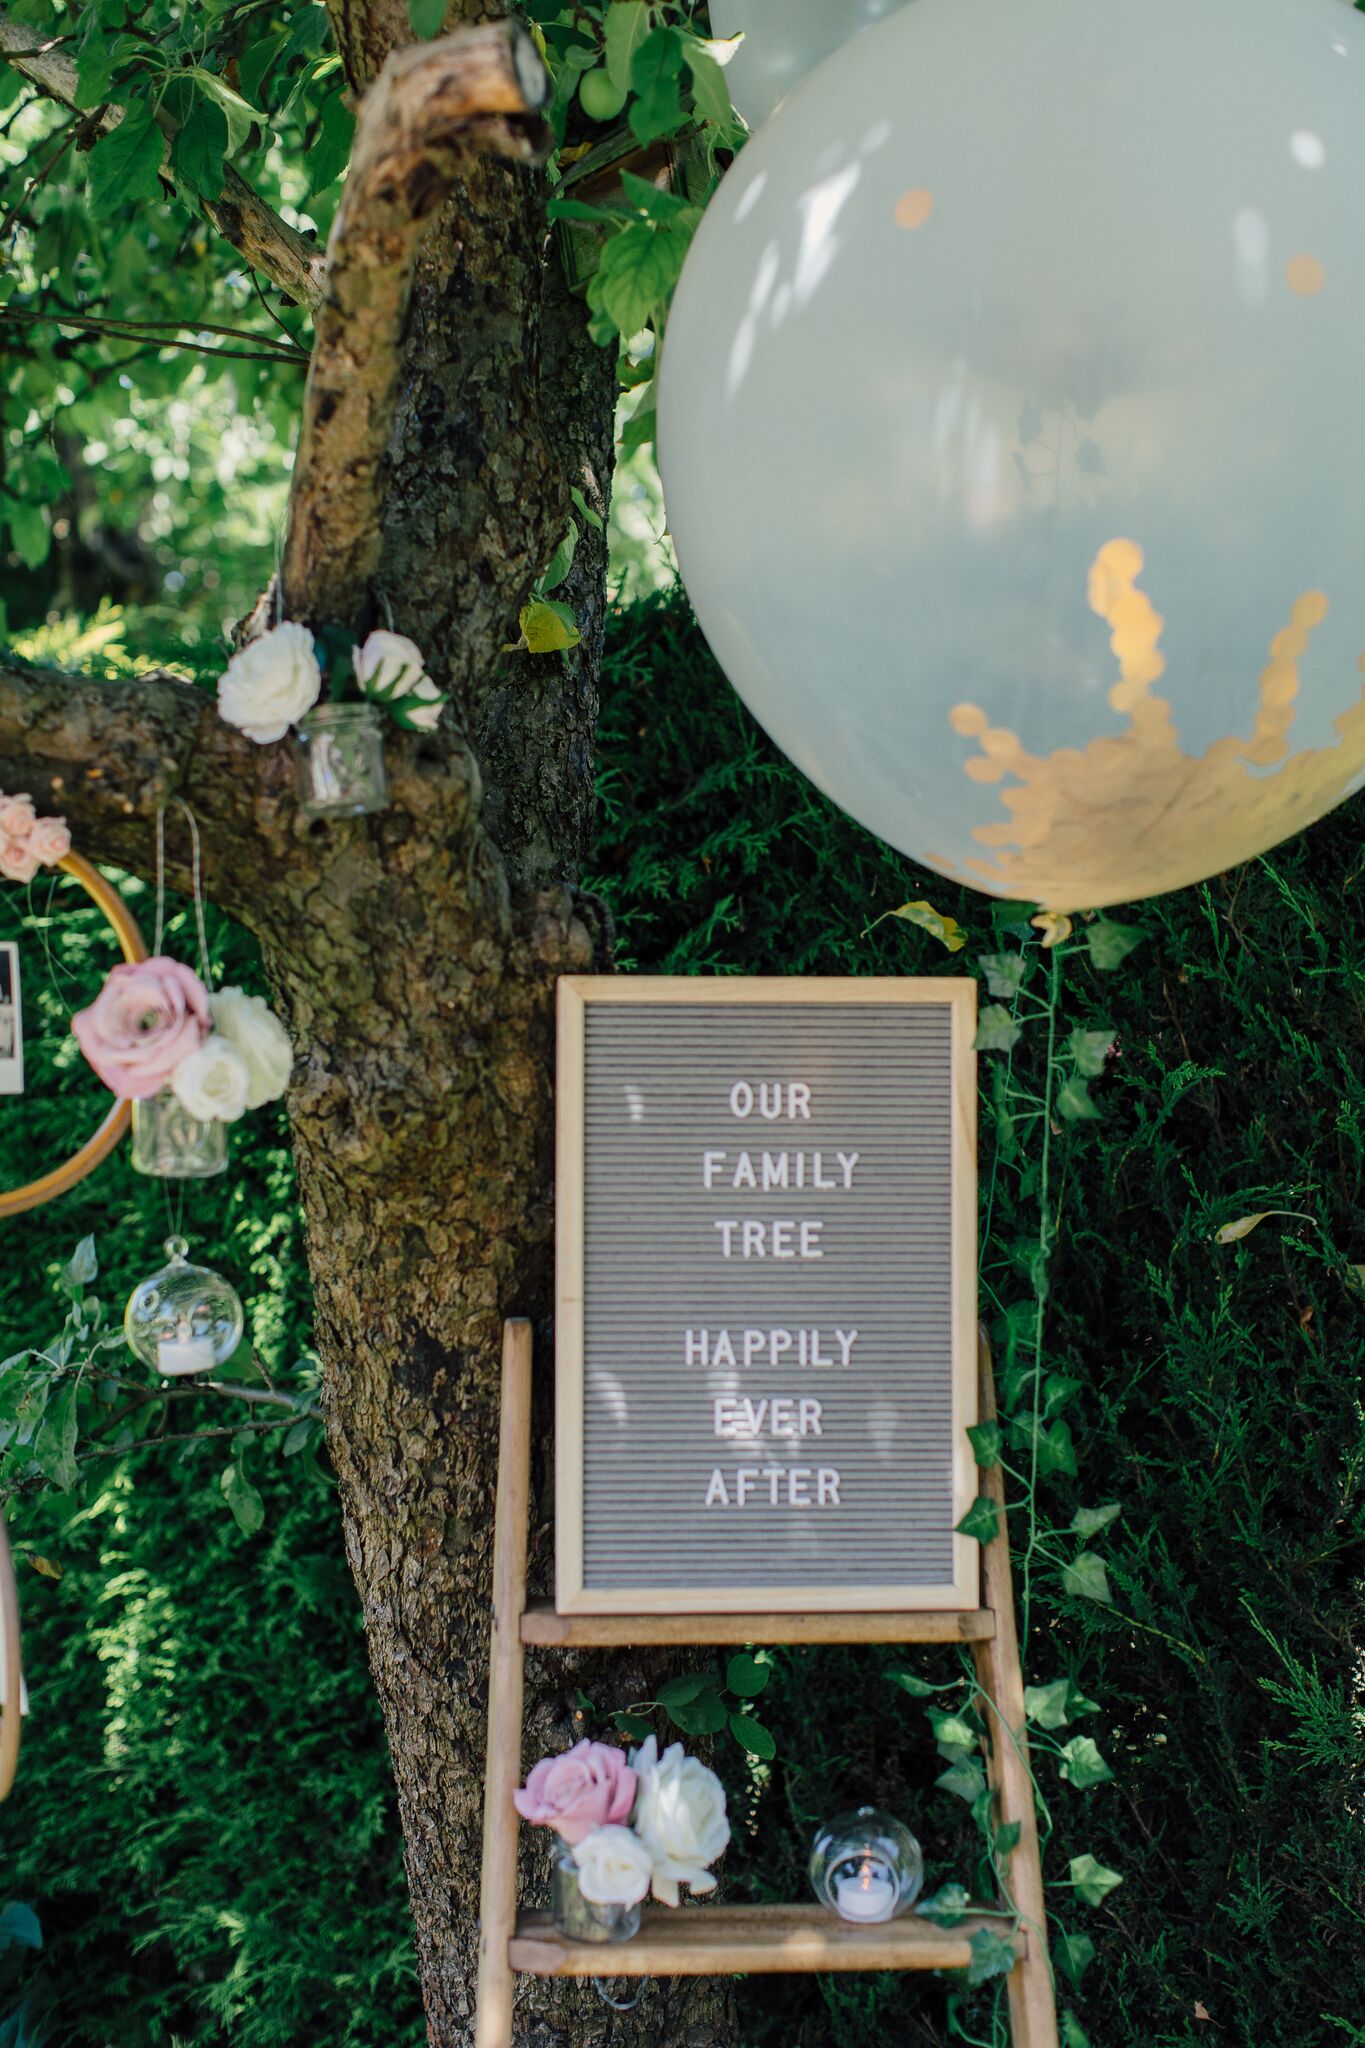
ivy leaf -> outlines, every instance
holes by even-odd
[[[978,964],[986,978],[990,995],[1008,1000],[1018,992],[1027,977],[1030,963],[1023,954],[1010,953],[979,956]]]
[[[634,335],[647,325],[656,309],[669,298],[683,266],[690,236],[675,229],[658,228],[644,221],[632,221],[605,242],[598,268],[589,284],[589,303],[606,314],[623,337]]]
[[[959,1884],[950,1883],[943,1886],[934,1894],[918,1903],[917,1914],[947,1928],[956,1925],[972,1910],[969,1893]]]
[[[667,26],[652,28],[634,54],[631,67],[631,84],[634,95],[629,110],[628,121],[638,143],[643,147],[676,132],[684,120],[681,97],[682,47],[678,30]]]
[[[1112,1597],[1103,1560],[1095,1552],[1083,1552],[1063,1568],[1062,1583],[1065,1591],[1077,1597],[1087,1598],[1100,1604],[1112,1604]]]
[[[921,1699],[932,1697],[937,1688],[913,1674],[889,1671],[882,1674],[885,1679],[901,1688],[913,1698]]]
[[[975,1048],[979,1051],[1010,1052],[1022,1037],[1022,1027],[1003,1005],[987,1005],[979,1014]]]
[[[954,1764],[976,1755],[978,1747],[977,1733],[962,1716],[942,1711],[931,1712],[930,1717],[937,1747],[947,1762]]]
[[[1071,1431],[1065,1422],[1057,1422],[1049,1429],[1039,1431],[1037,1442],[1038,1455],[1037,1466],[1039,1476],[1047,1477],[1059,1472],[1073,1478],[1077,1473],[1077,1463]]]
[[[938,1776],[934,1782],[937,1786],[972,1805],[988,1788],[984,1773],[979,1762],[964,1760]]]
[[[415,39],[419,41],[429,40],[440,34],[444,26],[446,11],[446,0],[409,0],[408,11],[410,28]]]
[[[210,101],[199,99],[194,103],[184,125],[175,137],[172,149],[172,163],[176,176],[195,193],[209,201],[216,200],[222,191],[224,158],[228,147],[228,125],[223,111]]]
[[[309,189],[311,196],[316,196],[328,187],[346,167],[349,161],[354,135],[355,121],[339,89],[324,101],[320,110],[318,134],[308,155]]]
[[[1042,1686],[1026,1686],[1024,1696],[1026,1717],[1044,1729],[1054,1730],[1066,1725],[1069,1718],[1068,1708],[1072,1682],[1067,1677]]]
[[[1108,1056],[1113,1047],[1115,1035],[1112,1029],[1087,1030],[1078,1028],[1069,1035],[1068,1048],[1080,1074],[1089,1078],[1096,1078],[1103,1073]]]
[[[683,1675],[670,1679],[660,1686],[658,1693],[658,1703],[671,1711],[675,1706],[685,1705],[694,1700],[704,1691],[713,1690],[713,1681],[708,1673]]]
[[[1080,1933],[1063,1935],[1054,1939],[1053,1950],[1056,1966],[1073,1986],[1079,1986],[1085,1970],[1094,1959],[1096,1951],[1094,1943],[1088,1935]]]
[[[268,126],[264,112],[250,104],[218,75],[204,67],[195,65],[182,75],[192,80],[201,92],[220,107],[226,118],[229,136],[228,153],[234,155],[245,143],[253,124]]]
[[[40,1923],[32,1908],[24,1903],[10,1902],[0,1912],[0,1950],[16,1945],[38,1950],[44,1946]]]
[[[973,1538],[984,1545],[994,1540],[998,1533],[998,1517],[996,1503],[984,1496],[978,1496],[972,1507],[956,1526],[956,1533]]]
[[[768,1683],[772,1667],[761,1663],[748,1653],[739,1653],[732,1657],[727,1665],[726,1682],[730,1691],[740,1698],[753,1698],[761,1694]]]
[[[1114,1522],[1122,1514],[1122,1504],[1110,1503],[1097,1508],[1082,1508],[1077,1510],[1070,1527],[1071,1531],[1086,1541],[1100,1533]]]
[[[966,936],[954,918],[936,911],[926,899],[907,903],[886,914],[924,929],[941,941],[949,953],[961,952],[966,944]]]
[[[1068,2009],[1062,2014],[1061,2040],[1063,2048],[1091,2048],[1091,2043],[1088,2036],[1072,2011]]]
[[[1079,1790],[1089,1789],[1112,1778],[1113,1773],[1103,1758],[1093,1738],[1079,1735],[1062,1747],[1061,1777]]]
[[[565,605],[534,600],[524,606],[519,616],[519,623],[526,647],[531,653],[550,653],[578,645],[581,637],[570,608]]]
[[[1022,1835],[1022,1824],[1018,1822],[1008,1822],[998,1827],[995,1833],[994,1846],[997,1857],[1004,1858],[1010,1856],[1018,1845]]]
[[[1043,1390],[1044,1400],[1043,1413],[1045,1419],[1050,1419],[1061,1412],[1081,1389],[1083,1383],[1078,1378],[1050,1372],[1045,1379]]]
[[[1002,1431],[998,1421],[992,1420],[968,1428],[967,1433],[972,1444],[978,1468],[988,1469],[999,1464],[1002,1445]]]
[[[1098,1106],[1092,1101],[1087,1083],[1083,1078],[1073,1077],[1064,1082],[1055,1097],[1058,1114],[1067,1121],[1087,1120],[1099,1120],[1102,1114]]]
[[[1098,1907],[1108,1893],[1123,1883],[1122,1877],[1113,1870],[1099,1864],[1092,1854],[1087,1853],[1070,1860],[1069,1868],[1070,1880],[1082,1902],[1092,1907]]]
[[[966,1973],[966,1981],[969,1987],[976,1987],[997,1976],[1008,1974],[1013,1968],[1017,1959],[1013,1938],[990,1927],[981,1927],[970,1936],[971,1960]]]
[[[732,1713],[728,1716],[730,1730],[735,1739],[748,1754],[762,1760],[769,1760],[776,1756],[777,1742],[769,1729],[751,1716]]]
[[[1147,938],[1147,933],[1141,928],[1100,919],[1088,927],[1085,936],[1092,964],[1098,971],[1112,971]]]
[[[263,1501],[258,1491],[248,1480],[238,1464],[234,1460],[224,1471],[220,1480],[221,1490],[242,1534],[249,1537],[261,1530],[265,1518]]]
[[[612,1715],[613,1722],[619,1731],[634,1741],[644,1741],[653,1731],[649,1721],[627,1712],[618,1712]]]
[[[88,157],[88,206],[92,219],[101,220],[139,200],[155,200],[161,195],[159,172],[165,143],[148,105],[140,102],[128,108],[121,121],[95,144]]]
[[[98,1275],[98,1260],[94,1235],[88,1235],[80,1240],[70,1259],[60,1270],[59,1285],[74,1301],[80,1301],[89,1285]]]
[[[604,17],[606,69],[612,82],[620,92],[626,92],[631,88],[634,57],[650,32],[649,9],[644,0],[611,0]]]

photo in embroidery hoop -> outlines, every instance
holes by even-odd
[[[27,1011],[27,1029],[17,1020],[29,1054],[27,1084],[30,1091],[43,1085],[43,1077],[78,1073],[82,1067],[69,1034],[69,1017],[95,990],[116,955],[106,940],[111,933],[121,959],[134,963],[148,956],[135,916],[114,884],[80,854],[69,853],[57,865],[57,872],[23,889],[0,890],[0,938],[19,948],[28,971],[21,971],[18,994]],[[102,1099],[104,1113],[96,1128],[74,1151],[24,1185],[0,1190],[0,1218],[16,1215],[49,1202],[78,1184],[109,1156],[128,1130],[132,1105],[91,1086],[88,1097]],[[17,1095],[0,1107],[0,1116],[19,1114]],[[83,1087],[78,1101],[73,1096],[73,1119],[81,1114],[88,1093]],[[77,903],[70,929],[65,931],[68,895]],[[69,878],[75,889],[62,888],[56,874]],[[66,977],[76,979],[74,991]]]

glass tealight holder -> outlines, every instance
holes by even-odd
[[[132,1162],[134,1169],[146,1175],[166,1179],[195,1179],[212,1177],[224,1171],[227,1164],[227,1125],[218,1119],[198,1120],[189,1114],[168,1086],[153,1097],[132,1102]]]
[[[169,1263],[140,1283],[128,1300],[124,1318],[124,1333],[130,1348],[146,1364],[165,1377],[192,1375],[225,1363],[240,1342],[245,1322],[242,1304],[233,1286],[216,1271],[187,1262],[187,1241],[175,1236],[164,1241]]]
[[[299,770],[300,802],[308,818],[360,816],[386,809],[389,799],[381,714],[373,704],[320,703],[311,709],[296,729],[294,751]]]
[[[641,1905],[597,1904],[583,1897],[578,1868],[569,1845],[560,1841],[555,1847],[552,1865],[550,1909],[554,1927],[567,1938],[581,1942],[608,1943],[628,1940],[638,1932],[641,1915]]]
[[[810,1854],[809,1875],[816,1899],[844,1920],[868,1923],[885,1922],[910,1909],[923,1884],[923,1858],[919,1843],[907,1827],[881,1809],[865,1806],[830,1820],[818,1831]]]

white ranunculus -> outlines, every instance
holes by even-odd
[[[651,1854],[631,1827],[609,1824],[592,1830],[572,1849],[583,1897],[592,1904],[631,1906],[643,1900],[650,1887],[652,1864]]]
[[[249,1081],[245,1107],[252,1110],[279,1098],[285,1091],[293,1065],[293,1047],[287,1032],[263,999],[235,987],[226,987],[209,998],[214,1029],[235,1049],[247,1066]]]
[[[715,1774],[696,1759],[686,1756],[680,1743],[669,1746],[660,1758],[653,1735],[629,1758],[638,1780],[638,1795],[633,1824],[653,1859],[653,1894],[663,1905],[679,1905],[679,1884],[686,1883],[695,1893],[713,1890],[716,1881],[707,1867],[726,1850],[730,1837],[724,1789]]]
[[[322,680],[311,631],[300,623],[286,622],[249,643],[234,655],[218,682],[218,709],[223,718],[260,745],[277,740],[317,702]]]
[[[232,1122],[240,1118],[246,1108],[251,1078],[246,1059],[225,1037],[216,1032],[209,1035],[198,1049],[188,1054],[174,1070],[169,1084],[185,1111],[196,1120]]]
[[[377,628],[355,650],[353,658],[355,673],[365,695],[381,698],[417,693],[416,686],[426,679],[423,653],[409,637],[387,630]]]

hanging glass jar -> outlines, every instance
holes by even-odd
[[[134,1101],[132,1111],[132,1165],[142,1174],[165,1179],[198,1179],[212,1177],[224,1171],[227,1163],[227,1124],[217,1119],[199,1120],[190,1115],[169,1087],[149,1099]]]
[[[296,728],[294,749],[299,771],[301,805],[306,817],[354,817],[383,810],[388,806],[389,792],[383,745],[381,712],[371,703],[317,703]]]
[[[245,1319],[241,1300],[229,1282],[213,1270],[188,1263],[186,1239],[172,1235],[164,1244],[169,1263],[140,1283],[129,1297],[124,1316],[124,1335],[134,1354],[164,1376],[182,1376],[208,1370],[227,1361],[241,1340]]]
[[[908,1828],[885,1812],[868,1805],[828,1821],[816,1834],[808,1869],[816,1899],[845,1920],[873,1923],[887,1921],[910,1908],[923,1883],[923,1861],[920,1845]]]
[[[550,1911],[554,1927],[568,1939],[584,1942],[605,1943],[627,1941],[639,1931],[641,1904],[596,1904],[583,1897],[577,1864],[570,1846],[561,1842],[555,1846],[552,1867]]]

